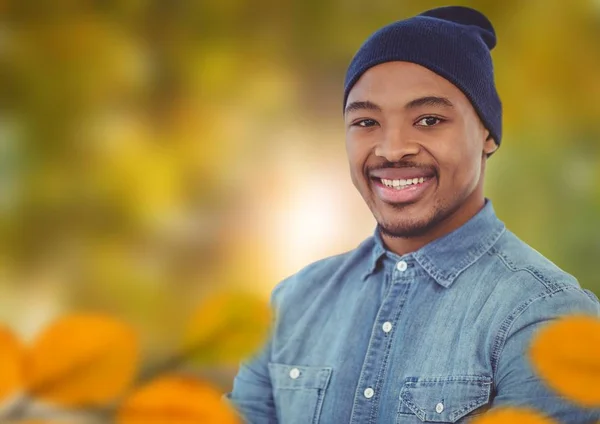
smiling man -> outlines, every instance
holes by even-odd
[[[376,232],[353,251],[311,264],[277,286],[271,299],[278,313],[271,338],[258,355],[242,365],[229,398],[249,423],[312,423],[465,423],[490,409],[508,406],[532,408],[560,423],[587,424],[598,418],[598,411],[580,409],[548,388],[532,368],[526,353],[532,336],[555,318],[568,314],[600,315],[600,304],[592,293],[581,288],[577,281],[512,234],[494,214],[491,201],[483,196],[483,180],[488,159],[501,144],[501,105],[496,91],[490,52],[497,40],[491,22],[479,12],[463,7],[444,7],[381,28],[366,41],[354,57],[347,72],[344,97],[347,152],[352,180],[377,221]]]
[[[466,96],[452,83],[421,65],[403,61],[393,61],[380,64],[367,70],[351,89],[345,113],[347,132],[347,148],[353,182],[376,218],[385,244],[397,253],[408,253],[462,225],[479,211],[484,205],[483,184],[484,158],[496,150],[497,145]],[[499,110],[499,100],[494,97]]]

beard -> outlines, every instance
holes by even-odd
[[[381,218],[377,220],[378,226],[382,234],[386,235],[393,238],[410,238],[421,237],[428,233],[456,211],[458,207],[452,207],[436,204],[433,209],[433,212],[428,216],[411,219],[409,218],[403,219],[402,215],[404,207],[400,207],[392,205],[387,205],[395,211],[396,218],[388,219]]]

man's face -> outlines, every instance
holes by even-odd
[[[444,78],[421,66],[406,62],[387,62],[369,69],[352,88],[348,97],[345,115],[347,153],[353,182],[369,207],[385,235],[395,237],[419,237],[431,232],[443,232],[443,227],[454,228],[452,222],[465,221],[481,207],[483,175],[486,154],[494,151],[496,146],[481,122],[471,104],[460,90]]]

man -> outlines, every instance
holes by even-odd
[[[466,7],[443,7],[392,24],[377,31],[360,48],[347,71],[344,100],[347,151],[352,179],[378,223],[374,234],[353,251],[317,262],[278,284],[271,299],[278,313],[271,338],[261,353],[241,367],[228,397],[250,423],[395,423],[399,424],[468,422],[488,409],[506,406],[527,406],[561,422],[572,424],[593,422],[598,411],[580,409],[548,388],[532,368],[526,353],[533,334],[553,319],[566,314],[580,313],[600,316],[598,298],[581,288],[577,281],[512,234],[495,215],[491,202],[482,195],[486,162],[501,144],[501,104],[496,91],[490,52],[496,42],[495,31],[486,16]]]

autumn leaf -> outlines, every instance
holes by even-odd
[[[268,303],[255,296],[243,293],[235,293],[229,292],[219,294],[208,298],[202,303],[192,318],[186,336],[186,343],[187,349],[192,349],[194,359],[203,363],[235,364],[241,359],[252,353],[263,344],[269,331],[271,320],[271,314]]]
[[[179,376],[163,376],[142,387],[131,395],[122,405],[117,414],[117,424],[206,424],[235,424],[240,422],[234,411],[222,400],[219,392],[205,383],[191,377]]]
[[[138,348],[136,336],[128,326],[108,316],[88,314],[67,316],[55,322],[39,335],[27,355],[25,375],[28,392],[35,397],[65,406],[103,405],[120,395],[130,384],[134,376],[138,360]]]
[[[558,424],[553,420],[531,409],[525,408],[506,407],[502,408],[494,409],[476,418],[472,424]]]
[[[22,365],[23,363],[23,351],[20,343],[16,336],[6,327],[0,326],[0,405],[9,396],[19,390],[23,383]]]
[[[535,370],[551,388],[561,395],[584,407],[600,407],[600,341],[600,319],[591,316],[575,315],[556,320],[541,330],[532,341],[529,352],[530,359]]]

